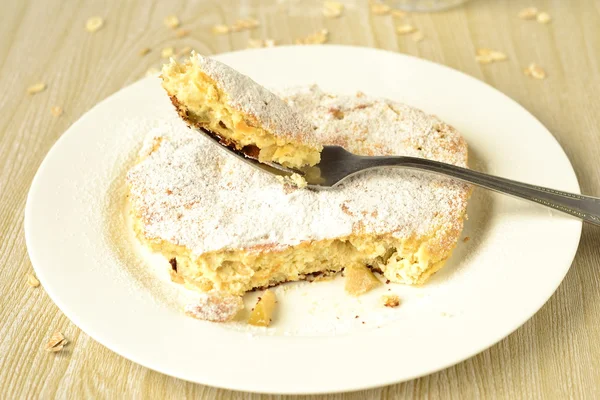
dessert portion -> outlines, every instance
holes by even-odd
[[[314,127],[296,111],[290,107],[278,97],[261,86],[248,77],[217,61],[197,54],[193,54],[190,58],[181,64],[173,60],[164,66],[161,75],[163,87],[167,92],[181,117],[191,126],[205,129],[218,138],[222,143],[262,162],[275,162],[287,167],[298,168],[306,165],[311,166],[319,162],[322,147],[314,133]]]
[[[140,153],[138,162],[128,173],[132,217],[137,235],[146,245],[165,256],[165,268],[171,268],[174,280],[201,292],[216,291],[236,295],[286,282],[306,279],[316,274],[334,274],[350,266],[367,266],[379,271],[391,282],[420,285],[444,265],[452,253],[462,231],[470,186],[451,179],[408,169],[385,169],[369,171],[351,178],[330,190],[315,191],[284,185],[276,178],[222,151],[197,133],[187,129],[163,127],[152,130]],[[467,167],[467,145],[458,132],[438,119],[414,108],[390,100],[368,97],[360,93],[353,96],[335,96],[314,86],[284,91],[281,95],[286,103],[317,127],[314,133],[319,145],[338,144],[359,155],[402,155],[422,157]],[[228,100],[241,103],[241,99]]]

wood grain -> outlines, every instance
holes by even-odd
[[[26,0],[4,2],[0,20],[0,254],[2,297],[0,301],[0,392],[4,398],[192,398],[225,399],[293,398],[238,393],[197,385],[156,373],[122,358],[90,339],[61,314],[42,288],[28,287],[25,276],[33,270],[26,252],[23,229],[23,210],[29,185],[45,154],[65,129],[101,99],[143,76],[147,68],[160,66],[160,50],[168,45],[179,49],[187,45],[203,53],[211,54],[246,48],[248,38],[272,38],[285,45],[325,27],[331,32],[330,43],[370,46],[414,55],[453,67],[490,84],[525,106],[551,130],[573,163],[584,193],[600,196],[600,3],[596,0],[471,0],[468,5],[442,13],[413,15],[408,19],[425,33],[426,39],[419,43],[395,34],[396,19],[370,15],[367,2],[346,0],[344,15],[337,19],[322,18],[320,1],[281,0],[209,1],[93,1]],[[600,323],[600,229],[586,225],[574,264],[558,291],[529,322],[494,347],[462,363],[432,375],[401,384],[357,393],[322,396],[326,399],[467,398],[600,398]],[[262,24],[253,31],[215,37],[210,27],[246,16],[255,16]],[[554,21],[546,25],[515,18],[521,8],[533,5],[550,13]],[[487,47],[506,52],[508,61],[487,65],[476,64],[474,57],[476,48]],[[42,350],[53,330],[61,330],[72,343],[63,352],[51,354]],[[177,14],[190,35],[180,39],[161,22],[169,14]],[[524,76],[521,70],[533,61],[545,68],[549,76],[541,82]],[[105,27],[92,35],[84,30],[86,19],[96,14],[105,18]],[[40,81],[49,84],[44,92],[28,96],[25,88]],[[49,110],[57,104],[66,111],[58,118]],[[153,50],[143,58],[137,52],[146,46]]]

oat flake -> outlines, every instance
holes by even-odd
[[[391,10],[391,15],[394,17],[398,18],[402,18],[406,17],[407,13],[406,12],[401,10],[400,10],[395,9]]]
[[[250,38],[248,41],[248,48],[260,48],[264,47],[264,41],[261,39],[254,39]]]
[[[476,50],[476,61],[482,64],[488,64],[497,61],[503,61],[507,59],[506,54],[500,51],[493,50],[486,48],[481,48]]]
[[[59,106],[55,106],[51,108],[51,112],[53,116],[58,117],[63,114],[63,109]]]
[[[40,286],[40,282],[39,281],[34,274],[31,273],[27,275],[27,282],[29,285],[30,286],[35,288]]]
[[[61,351],[66,344],[68,344],[68,342],[60,331],[55,331],[47,343],[46,346],[45,350],[49,352],[56,352]]]
[[[344,5],[338,2],[334,1],[325,1],[323,7],[323,13],[324,17],[329,18],[336,18],[340,16],[341,16],[342,12],[344,8]]]
[[[416,29],[413,25],[409,24],[404,24],[397,27],[396,30],[398,34],[407,34],[412,33],[416,31]]]
[[[148,69],[145,74],[146,77],[153,76],[157,75],[160,71],[159,69],[155,67],[152,67]]]
[[[30,94],[34,94],[39,93],[45,90],[47,86],[45,83],[37,83],[33,85],[32,85],[27,88],[27,93]]]
[[[411,39],[415,42],[421,42],[425,37],[422,31],[416,31],[411,35]]]
[[[536,17],[538,13],[538,9],[535,7],[528,7],[523,9],[517,14],[520,19],[530,20],[536,18]]]
[[[537,22],[544,24],[551,22],[551,17],[548,13],[544,12],[542,12],[537,15]]]
[[[531,63],[524,71],[525,75],[530,76],[535,79],[542,80],[546,78],[546,73],[544,69],[535,63]]]
[[[322,30],[318,32],[308,36],[306,38],[300,39],[296,39],[295,43],[298,44],[322,44],[326,42],[328,40],[329,32],[327,29],[322,29]]]
[[[381,3],[372,3],[370,7],[371,13],[375,15],[381,16],[382,15],[386,15],[391,12],[391,7],[385,4]]]
[[[174,55],[174,51],[173,47],[168,47],[161,50],[161,57],[164,58],[169,58],[173,56]]]
[[[178,39],[179,38],[185,37],[189,35],[190,31],[186,29],[179,29],[180,30],[177,30],[175,35]]]
[[[164,24],[169,28],[174,29],[180,26],[180,22],[177,16],[173,15],[169,15],[171,16],[167,16],[164,20]]]
[[[191,54],[192,49],[190,46],[186,46],[181,49],[176,52],[178,53],[175,53],[175,57],[177,58],[188,55],[190,52]]]
[[[244,30],[248,30],[253,29],[259,26],[259,22],[255,19],[251,18],[246,18],[248,19],[238,19],[230,29],[234,32],[238,32]]]
[[[99,16],[89,18],[86,22],[86,23],[85,27],[88,32],[93,33],[97,31],[102,28],[104,22],[103,18],[99,17]]]
[[[226,25],[220,24],[221,25],[216,25],[212,28],[212,32],[215,34],[226,34],[230,32],[230,28]]]

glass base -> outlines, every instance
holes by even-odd
[[[465,3],[469,0],[388,0],[388,2],[392,7],[403,10],[408,11],[415,12],[413,11],[422,12],[439,11],[460,5]]]

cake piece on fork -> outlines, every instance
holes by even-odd
[[[224,144],[244,153],[263,162],[274,162],[287,167],[298,168],[304,166],[313,166],[320,161],[321,144],[316,140],[314,127],[300,114],[275,95],[248,77],[218,61],[194,53],[186,61],[179,63],[173,60],[164,66],[161,75],[163,87],[167,92],[178,112],[188,125],[207,130]]]

